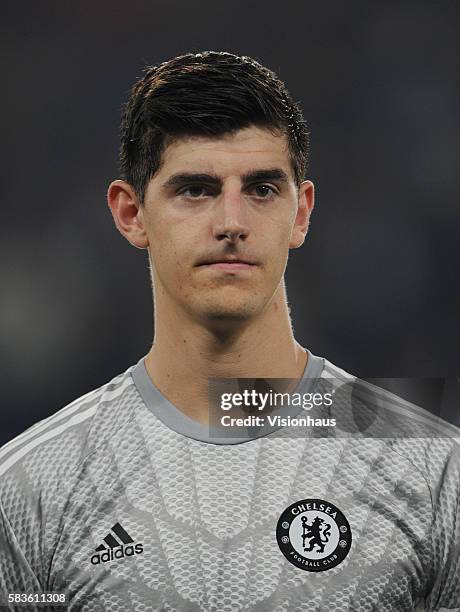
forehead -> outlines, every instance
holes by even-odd
[[[285,135],[275,135],[267,129],[252,126],[240,130],[234,133],[216,137],[196,136],[184,137],[174,141],[166,147],[162,157],[162,164],[154,178],[163,178],[177,172],[196,172],[214,174],[224,177],[232,174],[244,175],[249,169],[253,170],[277,167],[284,170],[289,176],[293,176],[287,140]]]

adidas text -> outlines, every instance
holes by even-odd
[[[97,553],[91,557],[91,563],[95,565],[108,562],[117,559],[143,553],[143,544],[139,543],[138,544],[132,545],[122,546],[107,550],[101,554]]]

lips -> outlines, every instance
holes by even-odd
[[[202,267],[206,267],[210,269],[229,271],[247,270],[252,268],[257,265],[255,262],[234,257],[224,257],[222,258],[203,261],[200,265]]]
[[[252,268],[253,264],[248,263],[239,261],[229,262],[223,261],[219,261],[213,263],[207,264],[206,263],[207,267],[217,269],[232,271],[248,269]]]

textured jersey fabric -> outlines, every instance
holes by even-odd
[[[250,439],[210,440],[208,431],[186,417],[163,397],[150,381],[142,359],[135,366],[26,431],[0,449],[0,607],[23,610],[7,603],[9,593],[65,592],[69,610],[91,612],[204,611],[208,612],[259,611],[290,612],[460,610],[460,465],[458,429],[436,421],[428,413],[364,383],[355,387],[352,409],[347,394],[338,395],[333,407],[340,429],[325,436],[312,429],[277,428]],[[277,519],[290,504],[306,498],[327,500],[338,507],[347,518],[353,534],[351,549],[342,563],[326,571],[317,572],[301,570],[284,558],[276,539]],[[356,380],[332,364],[310,354],[304,380],[313,379],[316,387]],[[391,419],[381,414],[386,405],[391,405]]]

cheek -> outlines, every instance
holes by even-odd
[[[151,233],[150,244],[151,245],[150,252],[153,265],[162,283],[171,287],[175,285],[182,286],[187,283],[190,275],[190,267],[194,261],[196,256],[196,240],[191,240],[187,232],[180,232],[177,227],[171,232],[171,224],[164,223],[162,227],[162,231]]]
[[[161,276],[166,277],[168,273],[168,269],[170,269],[174,266],[179,264],[180,260],[180,256],[177,250],[176,245],[171,234],[167,231],[152,231],[149,233],[150,255],[155,268]]]
[[[283,259],[285,253],[289,250],[289,246],[292,230],[292,225],[284,218],[275,223],[270,228],[270,232],[266,237],[270,244],[270,250],[272,250],[277,259]]]

